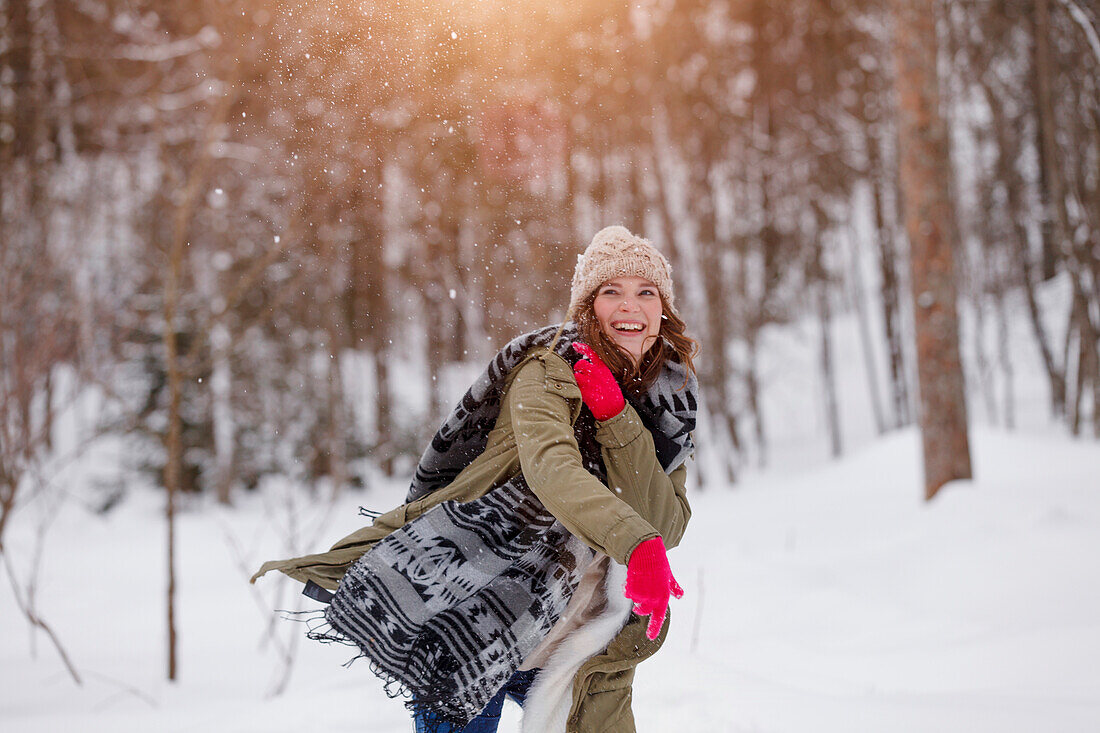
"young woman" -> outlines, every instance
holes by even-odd
[[[578,261],[571,287],[568,322],[520,336],[502,349],[437,433],[419,463],[406,503],[341,541],[327,553],[265,564],[253,579],[274,568],[308,584],[306,593],[331,602],[324,614],[329,628],[312,632],[315,638],[355,643],[391,692],[410,695],[417,731],[487,733],[495,731],[504,697],[510,696],[522,704],[525,733],[632,732],[631,687],[635,666],[661,647],[669,596],[681,597],[665,552],[679,543],[690,514],[684,486],[696,408],[696,388],[692,358],[697,348],[675,311],[670,264],[649,242],[616,225],[600,231]]]

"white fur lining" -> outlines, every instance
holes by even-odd
[[[585,661],[604,650],[615,637],[629,618],[633,603],[623,595],[626,578],[626,567],[610,560],[603,586],[608,603],[602,613],[563,640],[537,675],[531,686],[523,706],[521,733],[565,733],[568,715],[572,706],[574,678]]]

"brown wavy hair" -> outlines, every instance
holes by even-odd
[[[582,341],[590,345],[607,365],[625,391],[636,397],[640,397],[658,377],[666,361],[672,359],[684,365],[690,374],[695,374],[694,358],[699,353],[700,347],[697,341],[686,334],[686,324],[669,306],[663,294],[660,294],[662,309],[661,323],[656,341],[643,355],[636,367],[628,352],[604,333],[594,312],[594,302],[598,292],[598,287],[582,302],[574,317]]]

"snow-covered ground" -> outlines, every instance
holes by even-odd
[[[918,435],[913,429],[868,443],[841,461],[801,471],[749,475],[733,490],[696,494],[689,533],[670,559],[687,596],[673,605],[673,630],[661,654],[638,669],[634,707],[641,733],[781,732],[1097,732],[1100,727],[1100,450],[1095,441],[977,430],[973,434],[977,481],[948,485],[931,504],[921,501]],[[272,483],[228,509],[203,504],[183,509],[179,533],[179,682],[165,683],[164,532],[159,494],[138,491],[108,515],[95,514],[73,499],[27,511],[50,517],[35,604],[60,638],[84,680],[75,686],[46,638],[29,630],[6,588],[0,595],[0,728],[4,731],[227,731],[410,731],[401,702],[387,699],[363,662],[344,668],[350,649],[307,642],[301,624],[271,618],[271,608],[316,607],[296,594],[296,584],[269,577],[250,587],[245,578],[262,560],[292,552],[319,549],[359,524],[357,505],[385,508],[404,492],[396,482],[329,503]],[[10,529],[9,551],[22,578],[34,553],[35,523],[25,516]],[[282,651],[289,646],[296,657],[285,692],[272,695],[283,674]],[[516,730],[517,712],[509,707],[502,731]]]
[[[761,374],[769,448],[767,468],[747,470],[736,486],[693,493],[694,519],[671,561],[687,596],[672,603],[673,626],[665,648],[637,671],[634,706],[640,732],[837,733],[1098,733],[1100,724],[1100,441],[1070,438],[1047,421],[1045,378],[1029,334],[1023,303],[1015,302],[1009,325],[1018,433],[989,428],[1004,421],[991,413],[969,375],[975,481],[948,485],[930,504],[923,501],[918,432],[912,428],[877,438],[858,333],[850,316],[837,320],[838,392],[846,457],[829,462],[812,321],[766,332]],[[166,683],[164,495],[131,486],[124,501],[105,515],[94,511],[108,488],[130,483],[125,448],[117,439],[99,439],[90,451],[78,452],[79,436],[89,435],[101,407],[87,398],[57,419],[58,453],[79,458],[54,462],[51,484],[20,510],[6,532],[4,556],[22,582],[35,576],[34,607],[57,633],[83,680],[76,686],[46,636],[29,628],[6,585],[0,595],[0,733],[198,731],[205,733],[293,733],[310,730],[406,733],[412,729],[402,703],[387,698],[364,662],[343,667],[352,650],[306,641],[302,624],[276,617],[272,609],[317,609],[290,580],[269,576],[253,587],[246,580],[263,560],[318,551],[364,522],[357,508],[387,509],[400,501],[406,482],[369,480],[370,491],[348,492],[333,503],[322,488],[311,496],[282,480],[270,479],[228,509],[201,499],[180,509],[178,534],[179,681]],[[1066,290],[1056,283],[1042,294],[1047,312],[1065,313]],[[975,363],[976,340],[967,317],[962,343],[967,363]],[[517,730],[518,710],[509,705],[501,733]],[[411,379],[402,404],[423,402]],[[881,381],[884,355],[874,356]],[[364,413],[372,396],[359,393]]]

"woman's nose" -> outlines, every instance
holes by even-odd
[[[626,295],[620,303],[619,309],[628,313],[639,309],[639,305],[636,299]]]

